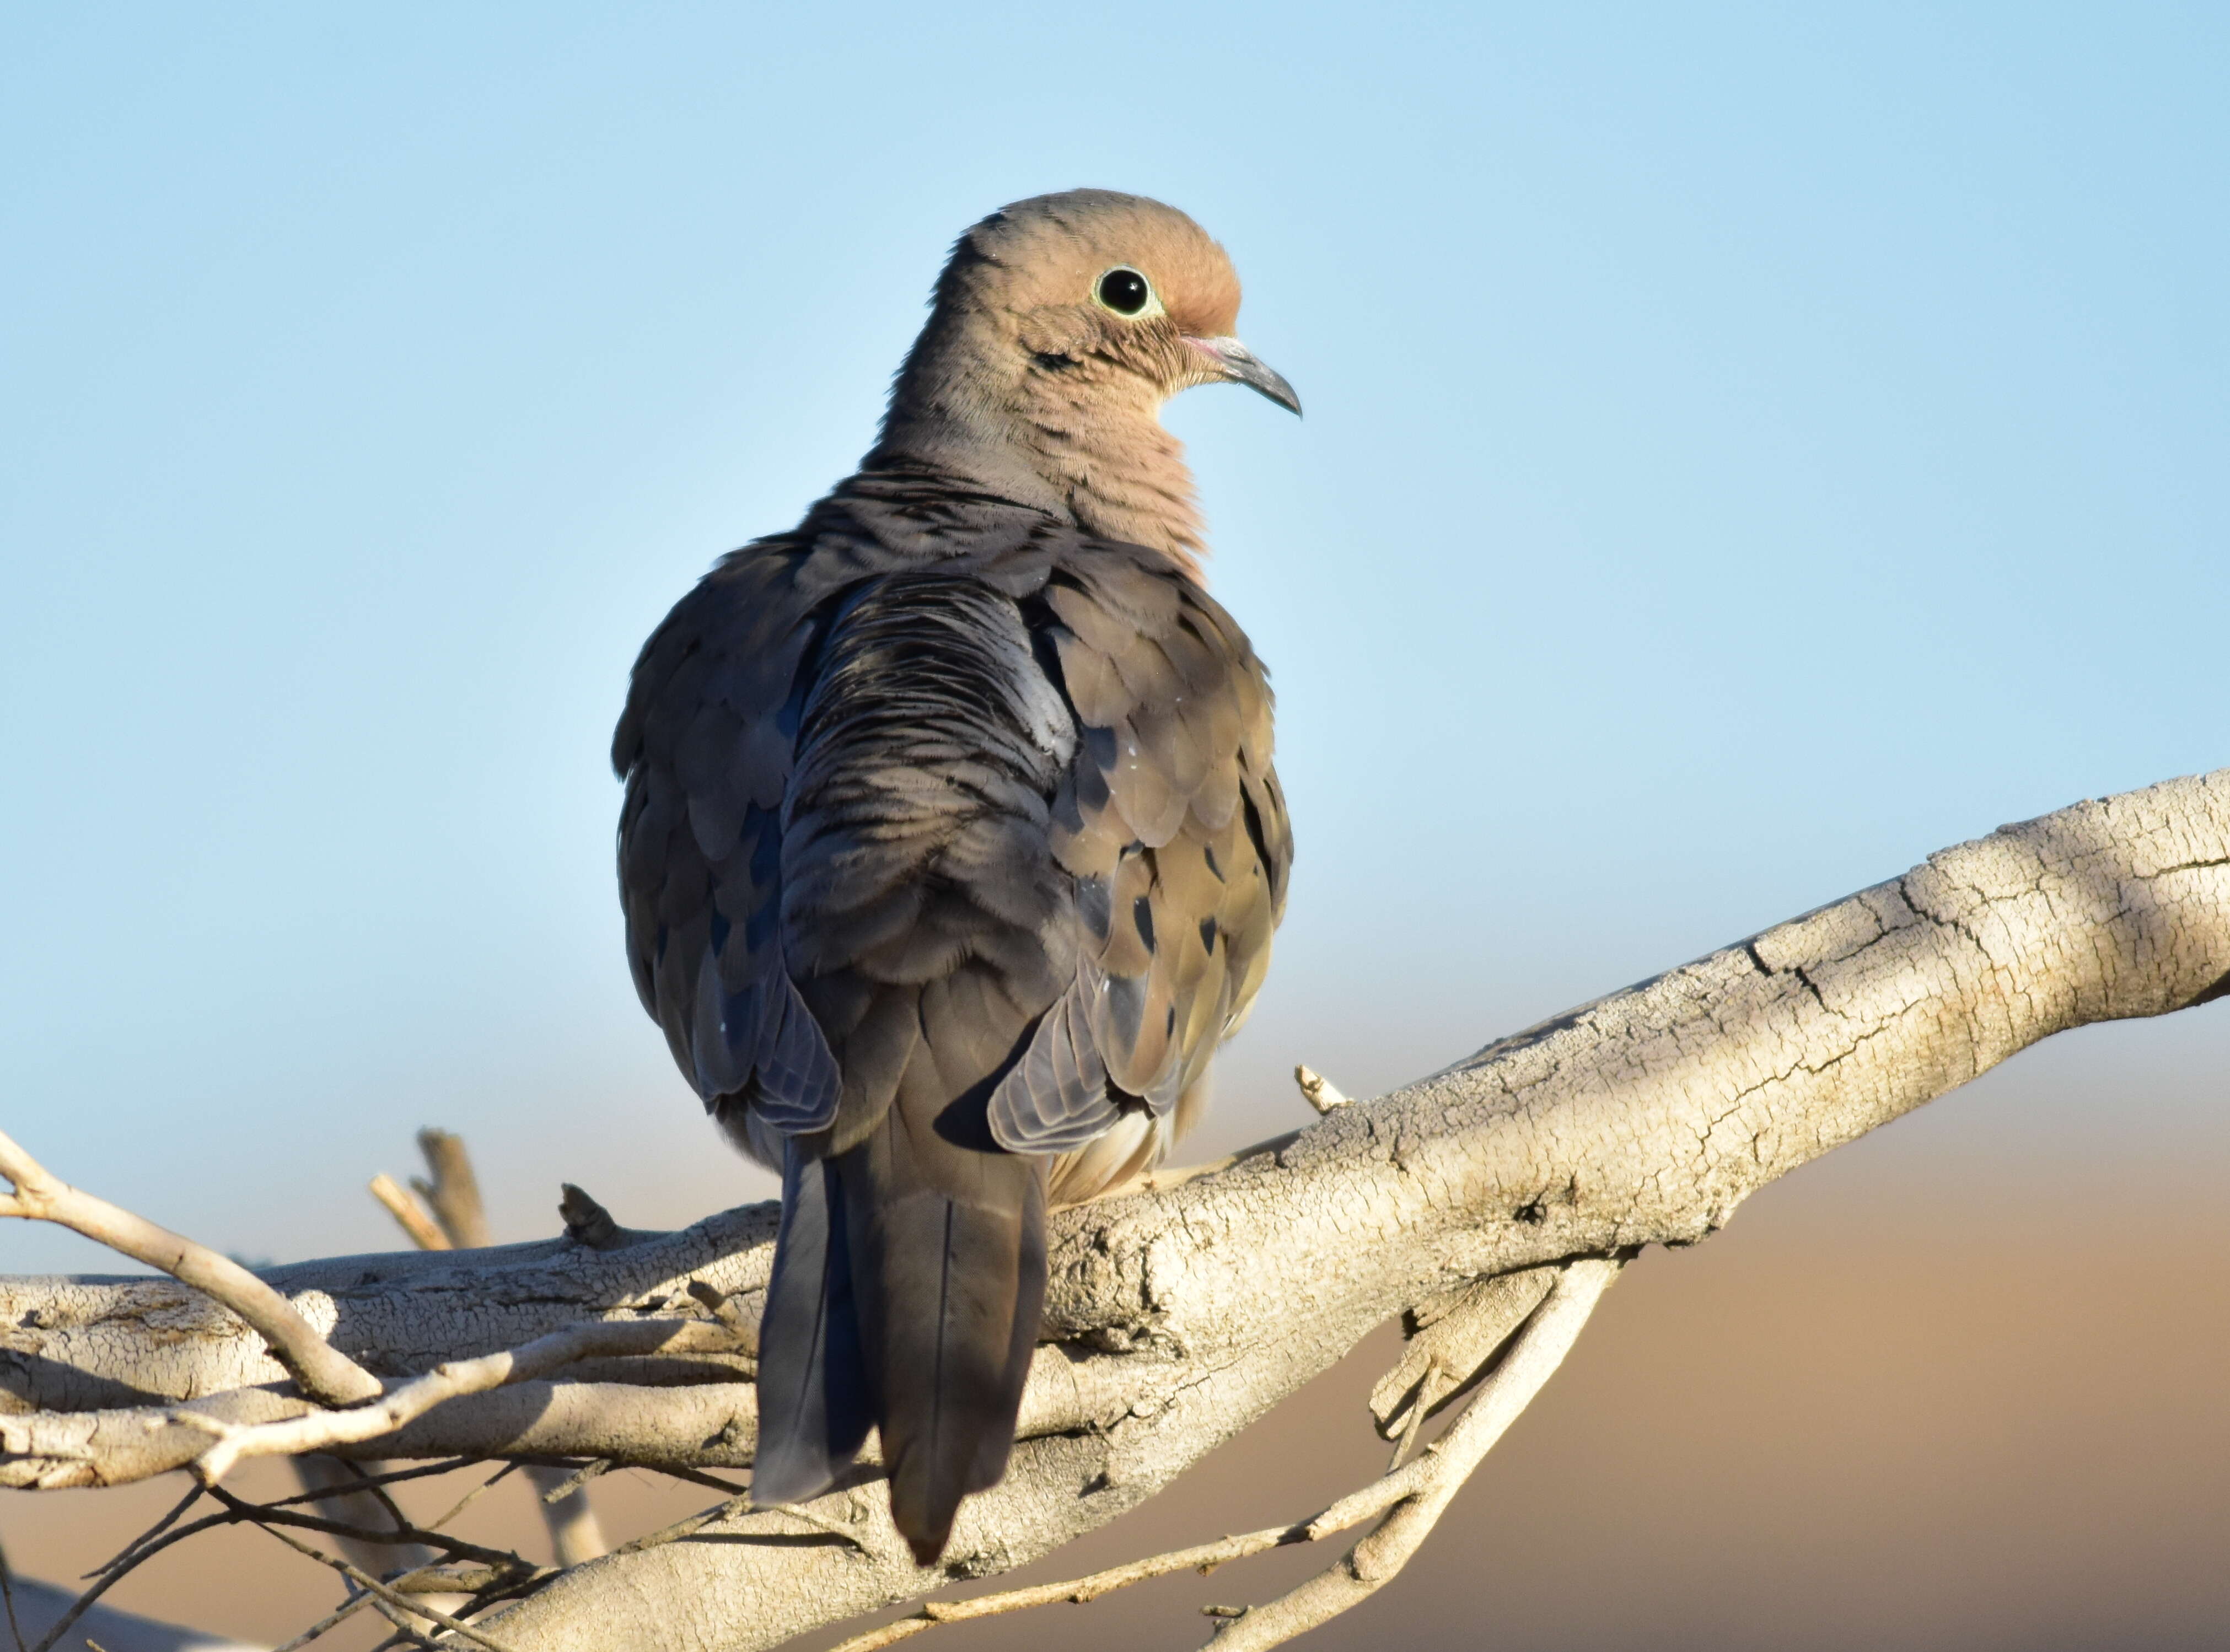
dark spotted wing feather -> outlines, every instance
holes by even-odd
[[[1075,883],[1079,963],[1060,1003],[1041,1021],[1028,1051],[992,1096],[991,1127],[999,1141],[1015,1151],[1073,1151],[1109,1128],[1127,1103],[1164,1115],[1203,1075],[1215,1047],[1246,1012],[1266,969],[1270,939],[1284,903],[1291,835],[1271,760],[1271,702],[1264,674],[1242,633],[1205,593],[1148,552],[1098,545],[1056,563],[1038,600],[1040,629],[1080,727],[1078,755],[1053,800],[1050,849]]]
[[[840,1092],[836,1064],[786,965],[781,923],[783,810],[807,669],[828,620],[799,577],[802,555],[777,541],[731,556],[678,606],[642,650],[613,746],[614,764],[628,782],[619,833],[620,879],[631,966],[640,996],[667,1036],[676,1061],[711,1110],[744,1102],[770,1125],[786,1133],[826,1128]]]

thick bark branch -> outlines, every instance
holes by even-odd
[[[323,1403],[340,1405],[377,1393],[377,1379],[336,1351],[286,1299],[243,1265],[55,1178],[11,1139],[0,1133],[0,1175],[10,1182],[12,1192],[0,1197],[0,1217],[43,1220],[66,1227],[167,1274],[228,1308],[257,1334],[307,1393]]]
[[[1295,1139],[1211,1175],[1057,1217],[1047,1321],[1024,1431],[1006,1483],[964,1506],[943,1571],[917,1569],[889,1529],[879,1485],[839,1490],[802,1512],[744,1514],[681,1542],[610,1556],[573,1571],[487,1626],[519,1652],[628,1645],[734,1652],[1031,1559],[1131,1507],[1340,1355],[1389,1315],[1522,1269],[1705,1237],[1756,1187],[1967,1080],[2037,1039],[2086,1022],[2164,1013],[2220,994],[2230,983],[2230,770],[2079,806],[1940,853],[1911,872],[1516,1036],[1377,1102],[1338,1108]],[[584,1317],[680,1312],[692,1279],[744,1299],[764,1289],[773,1212],[759,1206],[607,1251],[569,1243],[312,1263],[268,1276],[342,1349],[377,1372],[399,1374],[549,1334]],[[252,1335],[170,1282],[16,1281],[1,1284],[0,1381],[17,1408],[102,1412],[102,1417],[0,1417],[0,1483],[84,1483],[101,1477],[100,1442],[55,1437],[59,1424],[122,1428],[117,1406],[190,1399],[225,1405],[299,1404],[272,1394],[202,1398],[284,1376]],[[625,1392],[645,1410],[615,1429],[592,1399],[565,1411],[567,1384],[528,1385],[444,1405],[367,1454],[468,1449],[463,1433],[566,1456],[736,1463],[749,1457],[748,1386]],[[501,1411],[531,1387],[543,1414]],[[670,1403],[688,1419],[671,1427],[650,1413]]]

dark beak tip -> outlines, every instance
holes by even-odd
[[[1299,417],[1303,416],[1302,404],[1298,395],[1282,376],[1258,361],[1249,361],[1245,370],[1233,375],[1233,382],[1242,383]]]
[[[1254,355],[1235,337],[1219,337],[1213,339],[1195,337],[1189,340],[1212,359],[1224,381],[1246,385],[1298,416],[1302,415],[1301,402],[1288,381]]]

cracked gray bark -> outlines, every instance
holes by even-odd
[[[591,1561],[485,1625],[518,1652],[611,1646],[738,1652],[1041,1556],[1140,1502],[1395,1314],[1522,1269],[1707,1237],[1755,1189],[2067,1027],[2182,1009],[2230,991],[2230,769],[2083,804],[1939,853],[1912,871],[1511,1038],[1377,1102],[1340,1108],[1300,1135],[1213,1175],[1058,1216],[1045,1334],[1008,1482],[964,1507],[943,1569],[918,1570],[888,1527],[875,1484],[835,1491],[798,1518],[776,1510],[735,1518],[692,1540]],[[174,1466],[206,1445],[206,1435],[158,1423],[164,1403],[298,1411],[278,1367],[246,1329],[171,1282],[12,1280],[0,1289],[0,1484],[81,1484]],[[681,1312],[693,1277],[745,1299],[764,1288],[774,1213],[761,1205],[607,1251],[569,1243],[311,1263],[268,1276],[339,1348],[382,1377],[526,1341],[585,1316]],[[660,1390],[544,1382],[454,1403],[364,1453],[545,1451],[729,1467],[749,1460],[750,1387],[734,1381]]]

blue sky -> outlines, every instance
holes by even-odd
[[[1305,396],[1305,421],[1224,390],[1173,404],[1210,512],[1214,584],[1273,664],[1300,858],[1272,985],[1225,1066],[1215,1148],[1299,1122],[1286,1070],[1304,1058],[1365,1093],[1434,1068],[1496,1035],[1899,871],[1930,850],[2075,800],[2230,762],[2220,672],[2230,601],[2230,320],[2224,293],[2230,19],[2204,6],[1249,7],[1019,8],[10,8],[0,26],[0,1120],[61,1173],[242,1253],[281,1257],[392,1242],[360,1186],[430,1120],[467,1133],[510,1233],[548,1231],[557,1179],[583,1180],[630,1222],[671,1223],[766,1188],[719,1147],[635,1001],[620,951],[606,742],[641,638],[719,552],[787,523],[858,457],[951,236],[1002,201],[1083,183],[1159,195],[1223,238],[1249,285],[1241,331]],[[2220,1155],[2230,1014],[2065,1040],[1900,1132],[1934,1154]],[[9,1228],[0,1267],[92,1266],[74,1240]]]

